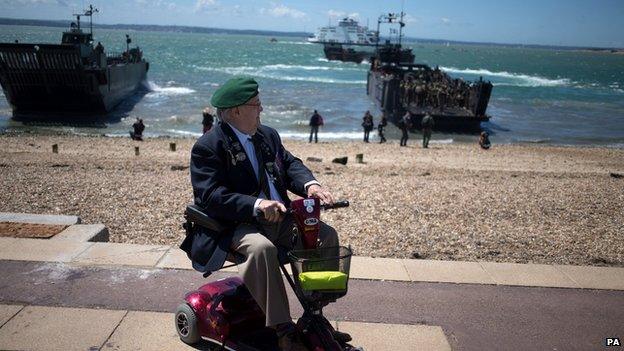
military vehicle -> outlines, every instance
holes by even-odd
[[[490,119],[486,112],[493,85],[481,79],[475,82],[467,82],[462,79],[451,77],[437,67],[433,68],[425,64],[414,64],[415,56],[411,49],[403,48],[401,44],[404,12],[399,14],[389,14],[380,16],[378,20],[378,31],[381,23],[399,24],[398,43],[392,43],[388,40],[376,48],[375,55],[370,59],[371,64],[367,77],[367,93],[391,122],[396,124],[409,110],[413,129],[421,129],[420,122],[424,114],[429,114],[434,118],[436,130],[465,132],[480,131],[480,124]]]
[[[94,46],[92,16],[98,10],[91,5],[83,14],[75,14],[77,21],[72,22],[68,31],[63,32],[61,44],[0,43],[0,83],[16,119],[53,121],[59,119],[68,119],[74,122],[84,122],[94,116],[105,114],[135,92],[146,78],[149,65],[139,47],[130,48],[131,38],[126,34],[126,51],[122,53],[106,53],[100,42]],[[80,16],[90,17],[90,32],[86,33],[81,29]]]

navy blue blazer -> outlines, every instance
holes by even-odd
[[[186,251],[193,263],[194,268],[203,272],[210,272],[220,269],[224,264],[231,242],[232,231],[239,223],[254,223],[253,210],[260,186],[250,161],[232,128],[227,123],[219,122],[216,126],[197,140],[191,151],[190,172],[195,204],[202,208],[205,213],[217,220],[228,228],[225,233],[216,233],[201,227],[195,227],[185,239],[180,247]],[[306,196],[305,184],[315,179],[312,173],[303,163],[284,148],[276,129],[261,125],[257,132],[261,138],[261,149],[264,166],[286,206],[290,203],[287,193],[287,189],[302,197]]]

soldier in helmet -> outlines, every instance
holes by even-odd
[[[423,148],[428,148],[428,145],[432,134],[432,130],[435,124],[432,116],[428,113],[422,118],[421,124],[423,135]]]

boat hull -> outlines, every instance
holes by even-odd
[[[86,67],[82,64],[78,50],[71,46],[60,45],[8,44],[0,44],[0,81],[5,95],[13,111],[14,119],[50,119],[62,116],[70,118],[77,116],[87,119],[91,116],[99,116],[111,111],[126,98],[134,93],[146,78],[148,63],[144,61],[112,64],[103,68],[95,67]]]

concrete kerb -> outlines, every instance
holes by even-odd
[[[59,225],[66,225],[70,226],[76,224],[80,224],[81,220],[78,216],[56,215],[31,214],[23,213],[18,213],[0,212],[0,222],[28,223],[36,224]]]
[[[59,307],[8,305],[0,305],[0,310],[6,310],[11,316],[0,330],[0,349],[55,350],[81,350],[90,349],[113,350],[192,350],[196,349],[181,342],[173,326],[173,313],[120,310]],[[352,334],[358,345],[368,350],[389,349],[398,351],[411,350],[418,345],[417,349],[446,351],[451,349],[445,334],[440,326],[397,324],[388,324],[342,321],[329,321],[336,328]],[[78,341],[73,339],[73,335],[82,335]],[[136,335],[146,336],[141,338]]]
[[[66,240],[82,242],[109,242],[109,232],[106,226],[102,224],[75,224],[70,226],[55,236],[50,240]]]
[[[618,279],[624,278],[624,268],[616,267],[574,266],[485,262],[471,262],[353,257],[353,263],[357,263],[352,270],[351,278],[356,279],[375,280],[454,283],[461,284],[481,284],[614,290],[624,290],[624,283]],[[32,239],[0,238],[7,246],[0,249],[0,259],[20,259],[18,253],[11,248],[35,248],[48,250],[34,256],[22,250],[24,260],[71,262],[80,265],[118,265],[142,266],[149,268],[193,270],[187,257],[177,246],[117,244],[97,244],[92,242],[107,242],[109,238],[108,229],[102,224],[80,224],[80,218],[73,216],[39,215],[12,213],[0,213],[0,221],[9,221],[23,223],[58,224],[70,225],[66,229],[49,240],[50,245],[40,246],[46,239]],[[67,249],[61,242],[76,244],[90,242],[89,247],[72,248],[70,256],[57,251]],[[221,271],[236,272],[237,268],[233,267]]]

